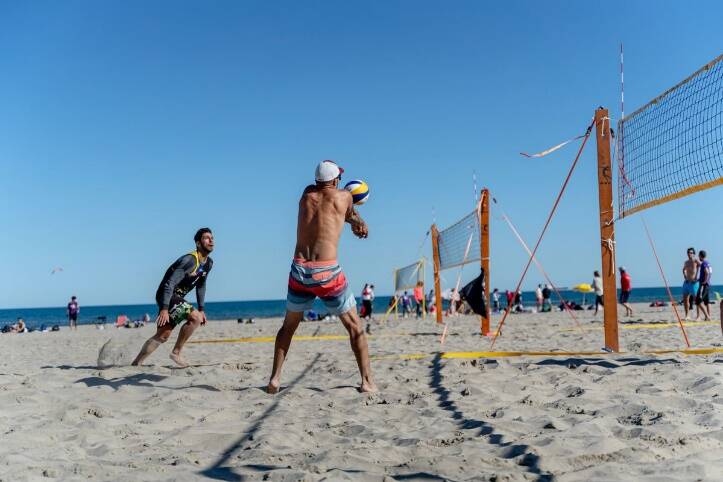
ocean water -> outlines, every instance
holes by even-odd
[[[250,301],[206,302],[206,312],[208,319],[215,320],[281,317],[285,314],[285,300],[259,300]],[[29,327],[37,328],[41,325],[67,325],[66,307],[49,307],[47,308],[0,309],[0,326],[14,323],[21,316]],[[158,307],[154,304],[132,305],[81,306],[79,324],[92,324],[97,322],[98,318],[105,316],[108,323],[114,323],[117,316],[125,315],[132,319],[141,319],[146,312],[154,319]],[[633,288],[630,302],[651,302],[657,300],[668,301],[668,296],[664,287]],[[384,312],[389,304],[390,296],[380,296],[375,299],[373,309],[377,315]],[[583,302],[583,294],[562,289],[561,294],[565,299],[581,303]],[[523,305],[534,305],[535,299],[534,293],[529,291],[522,294]],[[715,291],[719,292],[723,297],[723,286],[714,286],[711,290],[711,302],[715,301]],[[682,289],[674,286],[671,291],[675,300],[680,301]],[[327,311],[317,299],[314,309],[321,314]],[[584,299],[588,304],[594,300],[594,295],[588,293]],[[553,292],[552,302],[558,304],[557,297]]]

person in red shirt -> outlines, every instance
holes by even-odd
[[[633,312],[632,308],[628,302],[631,291],[632,291],[631,280],[629,273],[627,273],[625,268],[621,266],[619,269],[621,278],[621,285],[620,302],[626,310],[625,316],[632,316]]]

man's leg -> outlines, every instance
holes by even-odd
[[[720,312],[721,328],[721,332],[723,336],[723,299],[720,304]]]
[[[156,334],[145,342],[138,355],[132,363],[133,366],[141,365],[146,358],[156,350],[156,348],[167,341],[174,327],[170,322],[165,325],[157,328]]]
[[[170,355],[170,358],[181,367],[189,367],[188,363],[181,357],[181,350],[192,334],[200,325],[203,320],[203,315],[197,310],[193,310],[188,316],[186,323],[182,327],[180,331],[175,345]]]
[[[283,364],[290,347],[291,341],[295,332],[303,318],[303,312],[292,312],[287,310],[284,321],[277,334],[275,342],[273,364],[271,377],[267,389],[267,393],[278,393],[280,386],[280,378]]]
[[[689,305],[690,307],[689,295],[684,293],[683,298],[683,302],[685,314],[685,320],[689,320]]]
[[[366,337],[361,321],[356,314],[355,310],[350,310],[340,315],[340,319],[349,334],[351,347],[355,356],[361,377],[360,392],[376,392],[377,388],[372,379],[368,350],[368,346]]]

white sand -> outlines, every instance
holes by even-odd
[[[261,342],[188,345],[184,356],[198,367],[175,369],[168,358],[172,343],[161,346],[144,367],[119,366],[100,371],[96,366],[98,350],[110,337],[127,364],[154,328],[99,331],[86,326],[75,332],[0,335],[3,348],[0,372],[0,481],[47,480],[389,480],[611,480],[656,481],[723,480],[723,354],[702,356],[640,354],[647,348],[682,348],[679,328],[621,329],[622,348],[633,353],[603,357],[559,356],[476,359],[441,359],[433,354],[440,351],[439,328],[429,319],[391,321],[385,325],[372,324],[372,367],[382,392],[368,396],[354,390],[360,379],[346,340],[296,341],[292,346],[280,395],[271,396],[262,391],[269,377],[273,343]],[[585,331],[564,331],[575,325],[564,313],[511,316],[495,350],[599,350],[602,345],[601,322],[591,322],[589,313],[579,314]],[[261,320],[252,325],[213,321],[195,334],[193,340],[274,335],[280,320]],[[474,317],[453,318],[444,351],[489,350],[489,340],[476,335],[478,323]],[[694,346],[721,346],[720,325],[689,327]],[[345,334],[339,322],[302,323],[298,335]],[[670,312],[635,306],[647,322],[672,321]],[[427,353],[426,359],[399,359],[402,353]]]

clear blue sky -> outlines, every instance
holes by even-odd
[[[720,2],[306,2],[52,1],[16,2],[0,0],[0,204],[4,221],[0,236],[5,252],[0,288],[0,307],[60,306],[75,292],[83,304],[151,303],[162,272],[177,256],[191,249],[194,229],[210,225],[216,235],[215,269],[209,279],[208,300],[283,298],[294,244],[297,200],[319,159],[336,159],[347,169],[348,177],[368,180],[373,195],[360,210],[372,229],[368,241],[343,235],[339,257],[356,292],[369,280],[383,293],[390,292],[392,268],[414,261],[435,209],[438,225],[446,226],[473,208],[472,172],[489,187],[529,241],[537,236],[572,159],[574,146],[541,160],[523,159],[518,152],[540,150],[583,131],[598,104],[608,106],[615,120],[619,114],[618,47],[623,40],[626,52],[626,109],[630,112],[720,54]],[[538,256],[558,285],[586,282],[599,266],[594,146],[591,142]],[[668,275],[677,284],[686,247],[707,248],[713,266],[723,266],[723,228],[717,221],[723,190],[715,189],[645,212]],[[618,223],[618,262],[627,265],[637,286],[661,285],[638,215]],[[501,221],[492,220],[492,285],[512,289],[525,263],[524,253]],[[533,270],[526,287],[542,280]],[[54,265],[66,270],[51,276]],[[451,283],[457,272],[444,274]]]

